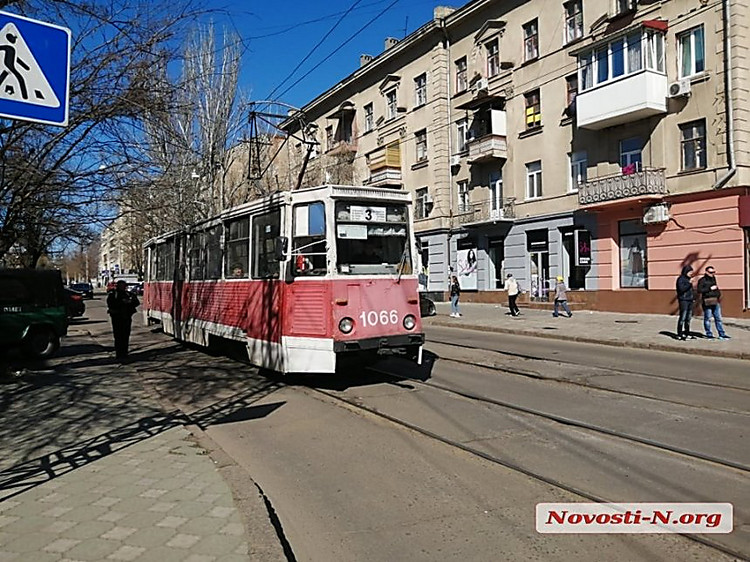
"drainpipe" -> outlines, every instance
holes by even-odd
[[[731,46],[730,25],[731,21],[730,0],[723,0],[723,23],[724,57],[725,73],[724,78],[725,98],[727,129],[726,142],[727,140],[727,162],[728,170],[716,183],[712,188],[717,190],[724,187],[727,183],[735,174],[737,170],[735,161],[734,144],[734,133],[733,112],[732,89]]]

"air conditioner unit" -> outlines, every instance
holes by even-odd
[[[685,78],[674,82],[669,85],[668,92],[668,96],[672,98],[690,95],[691,91],[691,84],[690,79]]]
[[[431,204],[433,203],[433,199],[431,193],[430,195],[429,193],[425,195],[424,202],[426,204]]]
[[[666,204],[658,204],[647,208],[644,213],[643,218],[643,224],[656,224],[669,222],[670,217],[669,210]]]
[[[476,92],[483,91],[487,91],[488,89],[488,82],[486,78],[483,77],[481,78],[475,82],[473,89]]]
[[[458,155],[452,155],[450,158],[450,163],[451,167],[459,166],[460,164],[460,156]]]

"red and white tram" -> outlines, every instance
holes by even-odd
[[[328,185],[275,194],[223,212],[218,216],[185,229],[154,238],[145,244],[147,269],[143,307],[147,320],[161,322],[165,332],[178,339],[206,346],[213,336],[245,342],[252,364],[285,373],[333,373],[342,354],[397,351],[421,358],[423,338],[414,261],[416,257],[410,193],[378,188]]]

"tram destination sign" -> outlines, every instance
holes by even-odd
[[[352,221],[359,222],[386,222],[386,207],[372,207],[352,205],[350,209],[350,217]]]

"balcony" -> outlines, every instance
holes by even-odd
[[[502,209],[495,200],[486,200],[478,202],[472,202],[465,206],[460,205],[456,217],[460,225],[467,225],[500,221],[512,221],[515,217],[515,198],[502,198]]]
[[[620,174],[593,179],[579,186],[578,195],[580,205],[592,205],[645,196],[663,196],[668,194],[664,169],[646,169],[629,174]]]
[[[649,70],[645,70],[613,81],[606,82],[578,94],[576,98],[576,118],[578,127],[595,130],[636,121],[659,114],[667,114],[667,78],[665,74]]]
[[[471,164],[487,162],[494,160],[503,160],[507,159],[507,143],[505,135],[492,134],[488,134],[478,138],[467,142],[468,153],[468,162]]]
[[[400,185],[402,182],[402,177],[400,155],[400,147],[398,141],[380,149],[368,155],[368,165],[370,172],[370,177],[368,181],[368,185],[379,187],[393,185]]]

